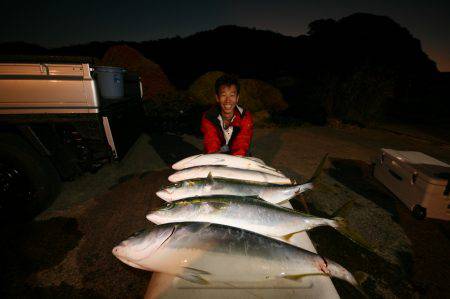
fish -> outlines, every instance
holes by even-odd
[[[219,195],[244,196],[254,196],[274,204],[280,204],[288,200],[305,191],[313,188],[314,182],[321,172],[327,157],[327,154],[322,160],[311,179],[302,184],[288,185],[278,185],[227,179],[215,178],[210,173],[206,179],[193,179],[177,182],[162,188],[155,194],[162,199],[169,202],[192,197],[199,197]]]
[[[359,285],[354,276],[346,269],[334,261],[298,247],[253,232],[219,224],[192,222],[170,223],[156,226],[152,229],[147,229],[140,231],[113,248],[112,252],[119,260],[132,267],[140,269],[173,275],[190,282],[205,285],[214,282],[238,283],[243,282],[259,282],[280,279],[298,280],[307,276],[321,275],[339,278],[360,289]]]
[[[203,166],[198,166],[184,169],[176,172],[168,177],[169,182],[177,182],[185,180],[207,178],[210,173],[214,178],[231,179],[252,182],[256,182],[274,184],[290,185],[295,184],[295,180],[285,177],[278,176],[263,172],[253,170],[234,168],[224,166],[212,165],[207,165]]]
[[[178,182],[164,187],[160,190],[156,192],[157,196],[168,202],[194,197],[200,197],[218,195],[245,196],[254,196],[267,201],[273,204],[280,204],[288,200],[305,191],[313,188],[313,182],[308,182],[303,184],[291,185],[280,185],[266,184],[255,182],[248,182],[236,180],[214,178],[209,174],[207,179],[194,179]]]
[[[271,174],[277,176],[286,177],[283,173],[265,164],[259,159],[254,159],[253,157],[249,157],[237,156],[225,154],[201,154],[188,157],[179,161],[172,165],[173,170],[180,170],[184,169],[198,166],[213,165],[218,165],[230,167],[235,168],[253,170]]]
[[[281,240],[289,243],[292,236],[299,232],[309,230],[321,226],[329,226],[337,230],[358,244],[368,247],[366,242],[362,242],[360,237],[350,230],[343,216],[351,206],[352,202],[347,203],[336,212],[333,219],[317,217],[268,203],[252,197],[242,197],[218,196],[216,197],[192,198],[168,203],[164,206],[147,214],[146,218],[150,221],[156,224],[175,223],[192,221],[199,222],[207,222],[225,225],[248,230],[263,235]]]

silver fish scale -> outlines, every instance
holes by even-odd
[[[283,200],[287,200],[295,196],[296,192],[299,188],[298,185],[294,185],[290,186],[286,185],[281,185],[258,183],[242,183],[241,181],[222,179],[214,179],[212,180],[190,180],[184,181],[181,188],[186,188],[186,193],[179,189],[179,199],[184,198],[183,193],[191,195],[193,191],[197,196],[220,195],[258,196],[264,198],[271,196],[281,197]]]
[[[313,253],[283,242],[273,239],[248,231],[232,227],[217,224],[201,223],[190,223],[175,224],[171,223],[163,225],[169,227],[175,225],[177,229],[163,245],[173,248],[188,248],[199,249],[219,253],[224,253],[230,255],[248,255],[265,259],[276,260],[296,259],[304,257],[314,259],[318,256]]]
[[[328,225],[333,227],[337,226],[336,221],[331,219],[321,218],[284,208],[254,197],[222,196],[211,196],[209,197],[197,197],[180,200],[167,205],[167,208],[162,208],[147,215],[149,220],[159,224],[164,223],[189,221],[210,222],[241,228],[271,237],[282,237],[300,231],[307,230],[314,227]]]

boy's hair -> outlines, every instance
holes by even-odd
[[[236,76],[225,74],[218,78],[215,83],[215,91],[216,95],[219,95],[220,87],[224,85],[226,86],[230,86],[235,85],[237,90],[237,94],[239,94],[240,91],[240,87],[238,79]]]

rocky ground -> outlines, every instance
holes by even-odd
[[[391,126],[375,129],[348,127],[337,128],[306,126],[285,128],[269,127],[257,129],[254,136],[253,155],[262,159],[300,181],[310,177],[324,154],[329,153],[329,159],[316,190],[304,195],[312,214],[328,216],[349,200],[355,200],[347,216],[350,227],[360,233],[377,250],[371,251],[357,245],[330,228],[319,228],[310,232],[310,236],[320,254],[331,258],[363,278],[363,288],[371,298],[446,297],[449,293],[450,259],[450,225],[446,222],[428,219],[421,221],[412,218],[409,211],[372,177],[371,163],[381,147],[403,150],[419,150],[450,164],[450,141],[423,132]],[[167,184],[170,164],[186,156],[200,152],[201,140],[193,136],[161,134],[151,136],[143,135],[128,154],[121,162],[105,166],[95,174],[86,174],[74,181],[65,183],[61,194],[50,207],[31,222],[2,228],[3,243],[2,280],[2,297],[136,298],[144,295],[151,273],[131,268],[116,260],[111,253],[112,247],[137,230],[150,226],[145,217],[146,211],[163,204],[154,194],[161,185]],[[333,279],[340,296],[347,298],[359,296],[351,286]],[[293,205],[301,210],[299,202],[294,200]]]

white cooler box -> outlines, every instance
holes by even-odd
[[[381,152],[376,162],[374,172],[374,176],[397,196],[407,207],[413,211],[413,215],[418,218],[430,217],[445,220],[450,220],[450,165],[433,158],[420,152],[408,151],[400,151],[389,149],[381,149]]]

